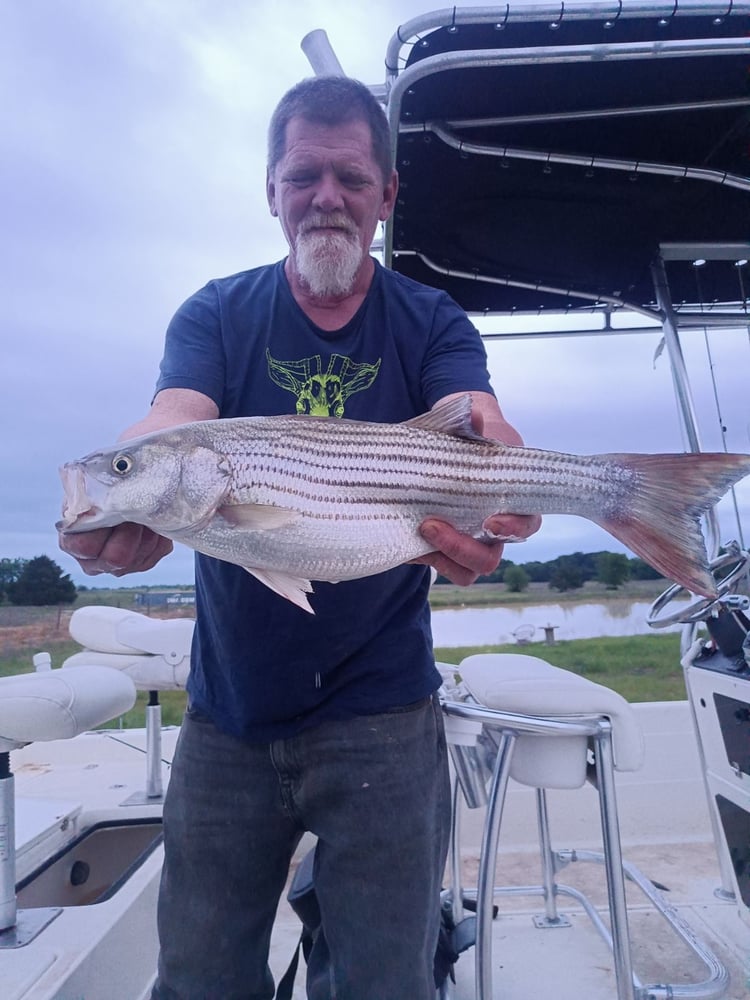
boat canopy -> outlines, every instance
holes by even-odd
[[[395,139],[395,157],[401,185],[397,207],[383,235],[385,260],[394,270],[448,291],[467,311],[485,313],[622,307],[664,315],[655,287],[656,261],[669,267],[669,289],[675,309],[701,302],[701,312],[720,302],[746,311],[750,250],[750,4],[727,1],[717,4],[672,0],[667,3],[510,3],[491,8],[450,8],[413,20],[399,29],[387,50],[385,99]]]

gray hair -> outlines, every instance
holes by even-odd
[[[369,126],[372,138],[372,154],[382,173],[384,181],[389,180],[393,166],[390,129],[383,108],[368,88],[362,83],[352,78],[341,76],[320,76],[306,79],[295,85],[282,97],[271,118],[268,135],[268,170],[273,170],[285,153],[287,124],[294,117],[301,117],[311,122],[332,126],[353,121],[362,121]]]

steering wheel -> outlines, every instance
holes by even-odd
[[[705,619],[714,608],[725,602],[725,597],[748,572],[750,565],[750,554],[740,548],[736,541],[728,543],[726,552],[713,560],[708,566],[717,581],[717,595],[710,598],[701,597],[675,611],[666,615],[660,613],[684,590],[689,593],[681,584],[674,584],[662,593],[653,603],[646,618],[647,624],[654,629],[662,628],[675,624],[694,624]],[[719,578],[718,571],[730,566],[729,572]]]

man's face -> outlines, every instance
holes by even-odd
[[[296,116],[287,125],[285,154],[268,177],[267,194],[272,214],[278,216],[290,249],[290,260],[296,274],[315,296],[344,296],[351,292],[368,253],[378,222],[386,220],[392,211],[397,189],[397,178],[395,172],[385,181],[373,157],[370,129],[364,121],[353,121],[334,126],[324,126]]]

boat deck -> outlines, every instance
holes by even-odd
[[[509,897],[498,899],[499,912],[493,931],[493,1000],[614,1000],[616,991],[611,954],[579,905],[562,901],[559,912],[570,919],[571,926],[547,930],[534,927],[533,917],[544,912],[540,898]],[[750,955],[750,930],[739,921],[736,906],[713,895],[720,879],[712,842],[680,842],[641,846],[627,851],[628,859],[667,889],[669,901],[729,970],[731,981],[728,1000],[745,1000],[750,994],[745,963]],[[701,981],[705,973],[701,964],[673,934],[659,915],[642,902],[636,889],[630,901],[629,912],[634,961],[643,981],[657,983],[667,978],[674,983]],[[299,934],[299,922],[283,900],[275,929],[271,963],[275,974],[282,975],[295,948]],[[502,852],[498,861],[498,881],[524,884],[539,877],[537,858],[527,852]],[[564,873],[565,883],[585,890],[606,915],[606,897],[600,868],[574,864]],[[473,950],[469,950],[460,957],[455,967],[456,982],[451,995],[457,1000],[475,1000]],[[302,970],[293,994],[294,1000],[306,1000]],[[476,867],[467,859],[467,873]]]
[[[721,881],[687,702],[637,706],[646,737],[647,759],[642,771],[617,775],[624,857],[664,888],[668,900],[728,968],[731,978],[728,1000],[749,997],[750,925],[740,917],[738,903],[716,897]],[[41,1000],[85,996],[87,1000],[130,1000],[147,997],[156,953],[154,909],[161,857],[158,846],[118,892],[100,904],[68,906],[33,943],[21,949],[0,951],[0,972],[5,1000]],[[86,828],[98,823],[159,818],[160,804],[131,804],[145,785],[145,732],[133,730],[90,733],[69,741],[33,744],[11,755],[16,778],[19,879]],[[577,902],[560,897],[560,912],[570,918],[571,927],[536,929],[532,917],[544,911],[541,897],[499,896],[499,913],[493,928],[493,997],[508,1000],[573,1000],[613,1000],[616,995],[611,955]],[[705,972],[634,885],[628,892],[635,965],[643,981],[683,983],[702,979]],[[513,784],[509,790],[496,875],[498,885],[538,883],[539,859],[533,848],[536,834],[533,791]],[[595,792],[587,785],[577,791],[552,793],[549,804],[554,849],[597,849],[598,821]],[[298,942],[300,924],[283,898],[273,938],[271,964],[277,978],[285,970]],[[575,861],[560,874],[560,881],[583,889],[606,914],[603,868]],[[462,851],[465,883],[470,887],[476,868],[484,813],[480,810],[464,810]],[[456,984],[445,994],[453,1000],[475,999],[473,949],[469,949],[456,964]],[[171,759],[177,730],[163,730],[163,759]],[[294,992],[295,1000],[305,998],[302,968]],[[298,853],[300,858],[311,842],[306,837]],[[41,817],[50,811],[58,818],[51,823]]]

